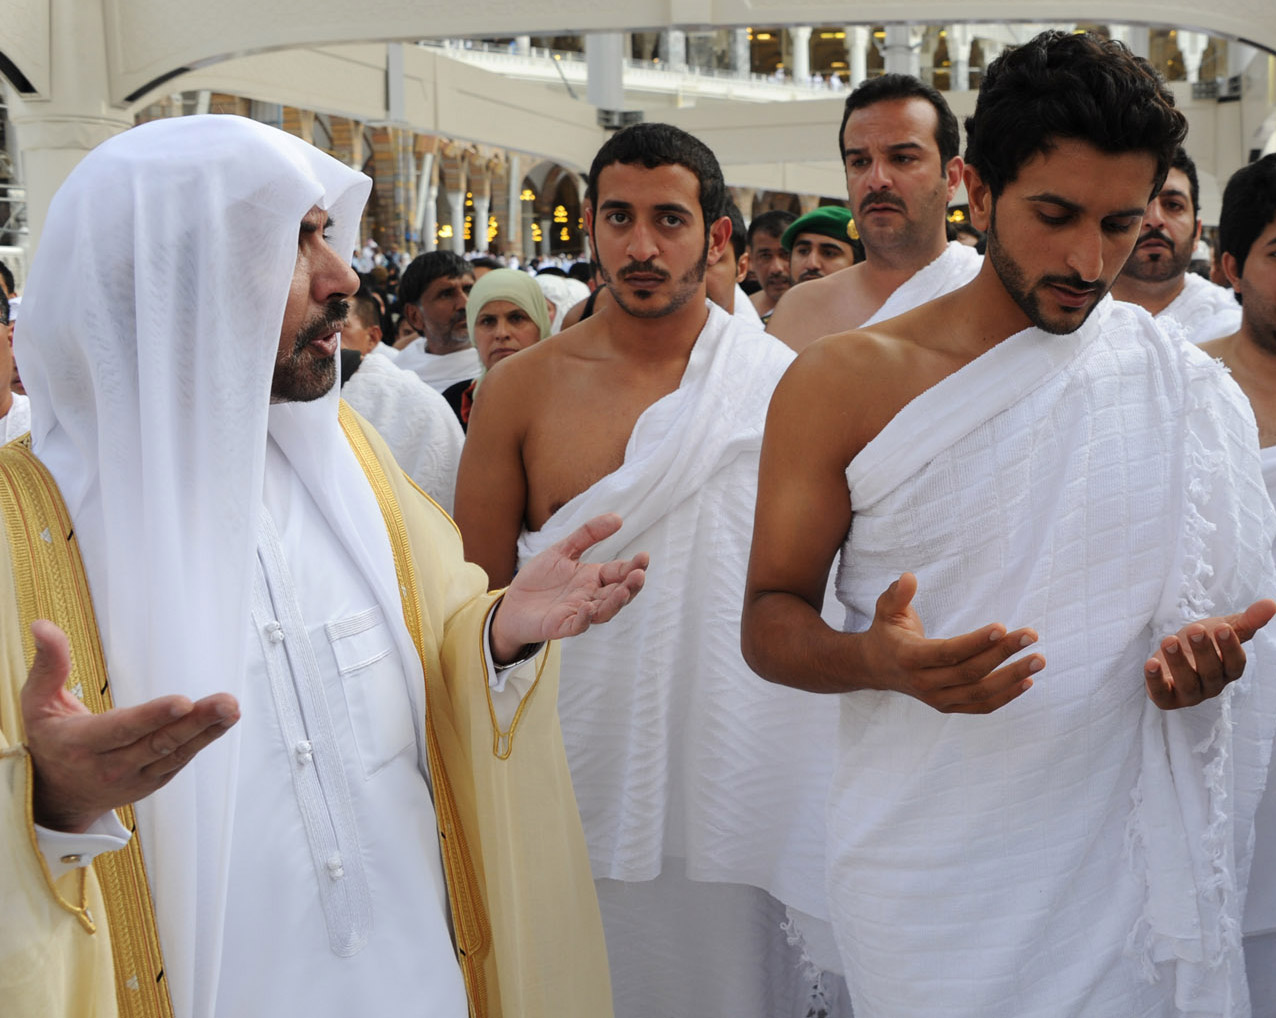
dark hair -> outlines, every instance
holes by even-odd
[[[556,266],[547,266],[543,268],[538,268],[535,274],[537,276],[554,276],[562,278],[568,278],[567,272]]]
[[[730,239],[736,261],[742,257],[747,249],[747,232],[741,211],[733,200],[728,196],[724,209],[724,214],[730,219],[731,227],[731,235]]]
[[[1191,202],[1193,218],[1199,219],[1199,181],[1195,163],[1180,144],[1176,150],[1170,164],[1170,169],[1175,169],[1184,173],[1189,183],[1189,194]]]
[[[365,328],[380,327],[382,323],[380,306],[369,290],[361,286],[350,300],[350,315],[358,320]]]
[[[480,268],[491,270],[499,269],[506,267],[497,259],[490,256],[480,256],[469,260],[468,263],[472,270]]]
[[[910,75],[891,73],[866,80],[853,90],[847,98],[838,135],[839,160],[845,161],[845,129],[852,113],[883,101],[917,98],[927,101],[934,107],[937,115],[935,138],[941,161],[941,172],[959,152],[960,134],[957,118],[939,91]]]
[[[592,262],[576,261],[567,269],[567,276],[587,285],[591,282],[593,275]]]
[[[621,130],[610,137],[598,151],[590,168],[587,180],[586,199],[597,211],[599,178],[603,170],[614,164],[641,165],[648,169],[669,165],[683,166],[695,175],[699,184],[699,197],[706,238],[711,224],[722,216],[727,194],[720,166],[713,152],[696,137],[672,125],[659,123],[640,123]]]
[[[1187,130],[1186,118],[1175,107],[1172,93],[1146,60],[1133,56],[1123,44],[1090,35],[1048,31],[1003,54],[985,71],[973,116],[966,119],[966,163],[976,168],[995,200],[1016,177],[1021,167],[1036,154],[1048,152],[1059,138],[1079,139],[1109,154],[1148,151],[1157,158],[1156,176],[1148,200],[1158,193]]]
[[[780,238],[791,223],[798,217],[790,211],[778,209],[773,209],[762,213],[754,218],[749,225],[747,232],[747,243],[751,246],[756,235],[760,234]]]
[[[1237,170],[1227,182],[1223,195],[1218,238],[1220,252],[1231,254],[1236,261],[1238,274],[1242,273],[1248,255],[1259,236],[1276,217],[1276,154],[1270,154]]]
[[[15,279],[12,272],[5,263],[0,262],[0,280],[3,284],[4,293],[2,295],[7,297],[7,295],[14,292],[15,283]]]
[[[400,306],[417,303],[431,283],[440,278],[451,279],[474,275],[468,261],[452,251],[435,250],[418,256],[409,264],[400,281],[398,291]]]
[[[10,305],[7,296],[2,292],[0,292],[0,327],[8,326],[10,319]],[[8,380],[0,379],[0,384],[8,385]]]

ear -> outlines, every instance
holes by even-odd
[[[1232,287],[1233,291],[1237,290],[1239,282],[1243,279],[1243,275],[1239,268],[1237,259],[1229,252],[1223,252],[1221,256],[1220,263],[1224,273]]]
[[[424,335],[424,323],[422,310],[416,302],[406,304],[403,308],[403,313],[407,318],[410,324],[419,334]]]
[[[368,336],[368,348],[362,353],[366,354],[378,349],[382,342],[382,329],[378,326],[372,326],[367,330]]]
[[[707,256],[707,265],[714,265],[720,260],[730,240],[732,230],[730,217],[721,216],[710,226]]]
[[[741,283],[747,276],[750,266],[749,252],[746,250],[740,257],[737,262],[737,267],[736,282]]]
[[[1194,249],[1196,245],[1200,240],[1203,227],[1203,221],[1197,217],[1195,229],[1192,238],[1192,245]]]
[[[982,232],[987,233],[991,219],[993,200],[990,188],[983,181],[978,171],[972,166],[964,165],[963,169],[972,225]]]
[[[947,202],[951,201],[963,179],[963,173],[965,166],[964,161],[958,156],[950,160],[945,169],[945,176],[947,188]]]

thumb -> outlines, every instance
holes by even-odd
[[[894,616],[904,613],[908,608],[917,589],[917,581],[915,575],[909,572],[905,572],[880,595],[877,606],[879,616]]]
[[[23,699],[40,704],[54,699],[63,688],[69,676],[71,666],[69,642],[64,632],[53,623],[46,620],[35,620],[30,628],[37,648],[23,693]]]
[[[1227,619],[1242,643],[1251,639],[1258,630],[1263,628],[1276,614],[1276,601],[1269,599],[1264,599],[1251,604],[1245,611]]]

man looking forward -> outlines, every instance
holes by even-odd
[[[412,261],[404,272],[399,288],[399,302],[402,313],[421,336],[403,349],[394,360],[398,367],[416,372],[421,379],[440,392],[462,381],[468,381],[478,376],[483,367],[468,334],[466,308],[469,293],[475,281],[470,265],[461,256],[449,251],[434,251],[420,255]]]
[[[1202,227],[1199,211],[1199,185],[1195,163],[1181,146],[1176,152],[1165,183],[1146,209],[1139,240],[1112,288],[1113,298],[1142,306],[1156,318],[1176,321],[1191,342],[1200,343],[1233,333],[1240,326],[1241,312],[1233,292],[1187,270]]]
[[[779,301],[792,285],[789,269],[789,254],[780,242],[786,228],[796,217],[793,213],[783,210],[773,209],[759,215],[752,220],[747,231],[747,242],[750,268],[762,288],[750,296],[752,304],[764,322],[770,317]]]
[[[1041,1018],[1249,1014],[1239,933],[1254,811],[1265,780],[1275,718],[1268,623],[1276,609],[1271,551],[1276,522],[1262,486],[1253,421],[1241,394],[1213,361],[1105,294],[1137,239],[1141,218],[1187,128],[1163,82],[1120,44],[1048,31],[991,65],[967,125],[966,182],[975,227],[987,231],[988,256],[969,285],[872,329],[827,337],[804,352],[779,385],[769,413],[743,627],[745,656],[768,679],[840,697],[842,731],[829,810],[829,904],[857,1018],[945,1016]],[[830,566],[840,549],[837,596],[847,609],[846,633],[832,630],[817,615]]]
[[[602,504],[626,517],[625,531],[598,551],[641,546],[661,566],[648,577],[647,614],[620,617],[612,639],[576,645],[565,659],[559,711],[604,917],[619,1016],[694,1015],[712,1018],[763,1018],[807,1012],[796,952],[781,933],[785,904],[824,916],[822,822],[834,721],[821,699],[756,681],[738,653],[738,623],[761,431],[770,392],[794,355],[787,347],[706,300],[706,268],[729,244],[724,185],[717,161],[703,143],[670,125],[644,124],[617,133],[599,150],[588,176],[586,222],[611,301],[584,322],[495,366],[479,389],[458,478],[456,512],[468,555],[500,586],[539,549]]]
[[[981,262],[972,250],[946,239],[946,207],[961,181],[962,162],[958,155],[959,128],[955,117],[938,91],[907,75],[889,74],[862,83],[847,99],[837,144],[845,167],[851,210],[866,255],[863,261],[792,290],[782,298],[767,328],[798,352],[822,336],[890,318],[969,281]]]

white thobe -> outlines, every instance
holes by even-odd
[[[0,445],[15,439],[30,430],[30,406],[28,397],[18,393],[13,393],[11,406],[9,411],[0,422]]]
[[[1184,278],[1184,287],[1171,303],[1155,316],[1158,322],[1174,321],[1180,325],[1189,341],[1199,344],[1239,331],[1241,320],[1241,309],[1232,290],[1215,284],[1193,272],[1187,272]]]
[[[449,354],[432,354],[427,351],[425,338],[421,337],[402,349],[394,360],[397,367],[415,372],[423,381],[440,392],[461,381],[473,379],[481,373],[482,367],[477,350],[471,345]]]

